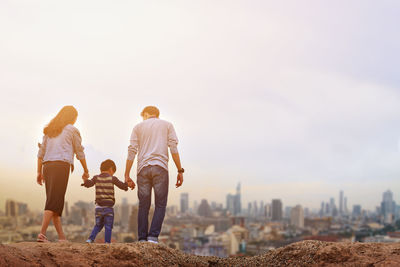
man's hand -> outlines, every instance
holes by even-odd
[[[177,178],[176,188],[180,187],[183,183],[183,173],[178,173]]]
[[[37,183],[42,186],[45,181],[44,180],[43,174],[40,172],[38,173],[37,174]]]
[[[84,181],[89,179],[90,175],[89,177],[89,173],[88,170],[85,170],[82,176],[82,178]]]
[[[128,187],[131,188],[132,191],[135,187],[135,184],[132,179],[128,176],[125,176],[125,182],[128,183]]]

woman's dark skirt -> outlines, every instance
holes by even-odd
[[[70,169],[70,164],[66,162],[58,161],[52,161],[44,163],[43,170],[43,175],[45,180],[46,194],[46,199],[45,210],[50,210],[61,216],[63,211],[64,205],[64,200],[67,187]]]

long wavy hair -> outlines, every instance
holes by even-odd
[[[43,132],[46,135],[50,137],[57,137],[62,131],[65,126],[69,124],[74,124],[77,118],[78,114],[77,110],[72,106],[64,106],[58,113],[50,122],[44,129]]]

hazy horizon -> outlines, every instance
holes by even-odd
[[[178,146],[185,171],[183,187],[175,190],[176,169],[171,163],[169,204],[179,204],[180,193],[189,192],[190,202],[204,198],[225,204],[226,195],[234,190],[239,180],[242,185],[242,206],[253,200],[268,202],[274,198],[281,198],[284,206],[301,205],[318,209],[321,202],[333,197],[338,201],[339,190],[343,190],[348,199],[349,210],[354,203],[371,210],[381,202],[383,192],[391,189],[396,202],[400,203],[400,79],[398,74],[400,37],[397,30],[400,1],[337,1],[328,3],[316,1],[278,3],[274,1],[167,1],[120,1],[79,1],[57,2],[46,0],[33,2],[24,0],[0,2],[0,86],[3,97],[0,140],[3,151],[0,160],[0,209],[4,210],[4,201],[9,198],[25,202],[35,209],[44,208],[45,190],[36,184],[36,165],[37,143],[41,141],[43,128],[63,105],[74,105],[79,113],[77,126],[81,133],[91,176],[97,174],[101,161],[109,157],[117,163],[117,176],[122,179],[131,130],[141,119],[139,115],[145,105],[157,105],[161,112],[160,118],[173,122],[180,142]],[[94,191],[80,186],[82,170],[75,159],[76,170],[70,177],[66,198],[71,204],[79,199],[93,201]],[[126,192],[117,191],[117,201],[126,196],[131,203],[137,200],[137,190]],[[136,161],[131,176],[135,178]]]

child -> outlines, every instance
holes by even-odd
[[[96,198],[95,202],[96,204],[95,213],[96,223],[89,238],[86,242],[89,243],[93,243],[95,239],[97,234],[102,230],[103,226],[105,227],[105,243],[110,243],[114,219],[114,211],[113,207],[115,203],[114,192],[114,184],[121,189],[127,191],[128,189],[128,184],[121,182],[118,178],[113,176],[116,171],[116,164],[111,160],[109,159],[101,163],[101,174],[95,176],[90,180],[86,179],[82,185],[88,188],[95,185],[96,191]]]

